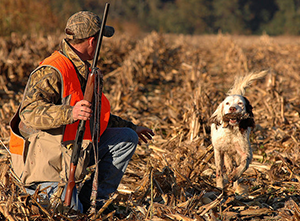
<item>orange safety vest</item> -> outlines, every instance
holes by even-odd
[[[83,99],[83,95],[80,83],[78,79],[76,71],[71,61],[66,57],[56,50],[52,55],[44,60],[40,65],[49,65],[57,68],[62,75],[63,81],[63,98],[65,98],[70,95],[71,95],[70,105],[73,106],[79,101]],[[100,128],[100,136],[104,132],[107,127],[110,116],[110,104],[108,100],[102,92],[101,105]],[[72,124],[66,125],[64,132],[63,141],[75,140],[77,128],[78,128],[79,121]],[[90,123],[89,119],[86,123],[86,127],[83,139],[91,140]]]
[[[41,66],[49,66],[53,67],[58,70],[62,77],[63,81],[63,92],[62,98],[66,98],[66,97],[71,95],[70,105],[73,106],[79,101],[83,99],[83,94],[80,83],[78,79],[76,71],[72,62],[66,57],[56,50],[52,55],[40,63]],[[18,155],[22,155],[25,143],[24,139],[19,135],[17,127],[19,120],[19,109],[10,123],[11,128],[10,147],[10,153]],[[110,104],[108,100],[102,92],[101,105],[100,128],[100,136],[104,132],[107,127],[110,116]],[[76,123],[66,125],[63,136],[63,141],[68,141],[75,140],[77,128],[78,128],[79,121],[74,122]],[[84,140],[92,140],[91,135],[90,126],[90,122],[91,121],[87,120],[85,126]]]

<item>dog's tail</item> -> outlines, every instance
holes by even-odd
[[[258,72],[254,72],[247,75],[236,77],[234,84],[231,89],[227,92],[227,95],[240,95],[244,96],[246,88],[248,88],[254,80],[257,80],[262,78],[269,72],[266,70],[264,71]]]

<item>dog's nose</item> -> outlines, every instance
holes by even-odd
[[[236,107],[230,107],[229,110],[231,112],[235,112],[236,111]]]

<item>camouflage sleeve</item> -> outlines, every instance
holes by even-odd
[[[108,123],[108,127],[128,127],[134,130],[135,131],[137,126],[131,122],[123,119],[122,118],[112,114],[111,113],[110,118]]]
[[[45,130],[57,128],[63,125],[73,123],[72,115],[72,111],[73,107],[69,105],[65,105],[61,103],[61,90],[62,84],[60,75],[57,71],[50,67],[43,67],[31,74],[27,84],[21,106],[20,113],[20,117],[23,122],[27,125],[35,129]]]

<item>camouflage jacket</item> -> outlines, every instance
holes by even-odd
[[[62,104],[61,99],[61,86],[62,84],[60,74],[53,68],[47,66],[38,69],[31,74],[26,87],[20,109],[20,118],[24,124],[38,130],[46,130],[58,128],[67,124],[73,123],[72,112],[73,106]],[[61,43],[61,52],[71,60],[76,68],[81,87],[84,92],[86,77],[88,73],[90,65],[88,62],[83,62],[72,49],[64,39]],[[117,116],[111,114],[108,127],[128,127],[136,130],[136,125]]]

